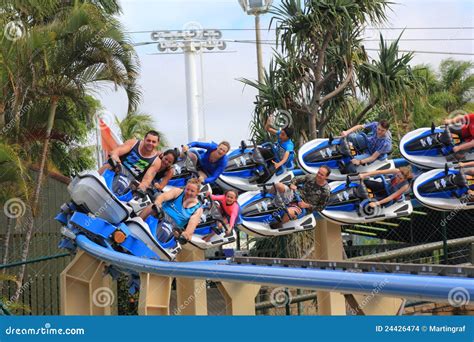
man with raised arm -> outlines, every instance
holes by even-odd
[[[133,139],[128,140],[121,145],[115,148],[111,153],[110,158],[116,162],[124,166],[136,180],[140,182],[140,189],[144,190],[150,185],[156,174],[161,169],[161,159],[158,157],[159,153],[156,149],[160,140],[159,133],[153,130],[147,132],[143,140]],[[111,169],[111,166],[106,163],[99,170],[100,175],[107,169]]]

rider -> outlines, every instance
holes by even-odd
[[[459,145],[453,147],[453,153],[459,153],[459,159],[465,158],[463,152],[467,152],[474,147],[474,113],[470,113],[465,115],[459,115],[451,119],[445,119],[444,123],[448,125],[455,124],[461,122],[465,123],[461,127],[461,138],[465,140],[465,142]]]
[[[302,209],[306,209],[312,212],[315,211],[323,211],[330,196],[330,188],[327,179],[331,172],[330,168],[324,165],[319,168],[317,175],[312,175],[298,176],[293,178],[289,186],[282,183],[275,183],[275,188],[282,196],[285,203],[289,204],[288,211],[290,217],[285,214],[282,219],[282,223],[288,222],[290,219],[294,219],[302,213]],[[272,225],[272,228],[280,228],[281,224],[277,223]],[[296,205],[291,204],[296,200]]]
[[[237,191],[231,189],[226,191],[223,195],[212,195],[209,191],[206,195],[211,198],[211,200],[220,202],[220,207],[224,215],[225,215],[224,220],[226,233],[225,236],[230,236],[235,224],[238,217],[240,208],[237,202],[238,196]],[[213,233],[205,237],[204,240],[208,240],[212,237]],[[223,228],[221,225],[219,228]]]
[[[279,157],[279,161],[271,160],[274,165],[274,169],[277,170],[283,165],[286,169],[293,169],[294,167],[293,161],[294,157],[294,144],[292,140],[294,129],[291,127],[287,127],[283,129],[277,130],[271,126],[272,122],[272,117],[269,117],[266,122],[265,127],[266,131],[277,136],[277,145]]]
[[[178,155],[174,149],[168,149],[164,153],[160,155],[161,163],[161,167],[157,172],[154,178],[154,188],[159,191],[162,191],[164,187],[168,184],[169,181],[175,174],[173,166],[178,158]]]
[[[200,203],[197,197],[201,186],[199,180],[195,178],[190,178],[184,189],[178,188],[174,188],[166,192],[159,195],[156,199],[154,204],[146,208],[140,213],[140,217],[145,220],[149,215],[162,209],[165,215],[165,220],[161,220],[157,235],[158,241],[167,242],[173,233],[177,237],[183,237],[186,241],[190,240],[194,232],[200,221],[203,211]],[[167,224],[163,224],[166,222],[172,223],[173,228]]]
[[[160,170],[162,161],[158,156],[158,152],[156,149],[160,140],[159,133],[153,130],[149,130],[145,135],[144,140],[132,139],[126,141],[126,142],[112,150],[110,158],[116,162],[123,165],[137,181],[141,182],[140,187],[143,191],[149,186],[157,171]],[[111,169],[110,165],[106,162],[99,170],[100,175],[107,169]]]
[[[469,167],[473,167],[472,169],[467,169],[466,168],[465,173],[471,177],[474,177],[474,160],[469,162],[460,162],[458,165],[463,168]],[[474,190],[470,189],[468,189],[468,196],[474,200]]]
[[[367,149],[367,152],[356,156],[352,160],[352,164],[356,166],[363,164],[371,163],[376,160],[383,160],[387,158],[388,153],[390,153],[392,149],[392,142],[391,133],[389,130],[390,125],[388,121],[384,120],[380,120],[379,122],[376,121],[368,123],[364,125],[357,125],[341,133],[342,138],[348,136],[349,140],[360,150],[364,150]],[[369,137],[364,133],[353,133],[362,129],[370,129]]]
[[[413,177],[412,172],[410,167],[402,167],[398,169],[378,170],[359,174],[360,180],[364,180],[364,184],[370,189],[372,190],[378,200],[374,202],[369,203],[369,206],[374,207],[380,206],[386,203],[399,200],[401,196],[409,191],[410,187],[410,182]],[[366,179],[366,178],[377,175],[390,175],[386,181],[379,182],[381,181]]]
[[[195,147],[204,149],[207,151],[202,155],[191,153],[190,156],[197,164],[197,166],[203,171],[199,171],[200,177],[203,184],[213,183],[224,171],[227,165],[227,158],[226,154],[230,151],[230,145],[227,141],[223,141],[218,144],[212,142],[208,143],[200,142],[192,142],[182,148],[183,153],[186,153],[190,148]]]

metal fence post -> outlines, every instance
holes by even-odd
[[[473,266],[474,264],[474,243],[471,243],[470,256],[470,261]]]

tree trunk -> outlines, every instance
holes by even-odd
[[[5,239],[3,244],[4,248],[4,253],[2,257],[2,264],[4,264],[4,265],[8,262],[9,250],[9,244],[10,240],[12,223],[12,220],[9,216],[7,219],[7,230],[5,235]],[[4,274],[6,270],[5,268],[3,269],[2,270],[2,274]]]
[[[317,117],[315,112],[311,112],[308,117],[309,135],[309,139],[312,140],[317,138]]]
[[[302,133],[303,133],[303,129],[302,131],[301,129],[300,134],[298,138],[298,146],[300,146],[300,147],[305,143],[305,139]]]
[[[5,125],[5,102],[0,102],[0,128],[2,128],[3,129]]]
[[[367,113],[379,102],[379,98],[377,98],[373,101],[370,101],[370,102],[357,116],[351,123],[350,127],[352,127],[358,124],[362,121]]]
[[[20,128],[23,106],[27,95],[29,91],[29,87],[27,87],[21,96],[21,98],[18,103],[14,109],[15,130],[15,138],[17,143],[19,143]]]
[[[317,138],[324,138],[325,136],[326,125],[322,126],[320,125],[318,130],[317,133]]]
[[[21,97],[21,92],[20,90],[17,86],[14,91],[14,100],[12,108],[13,110],[13,116],[15,131],[15,141],[18,143],[19,128],[20,126],[19,122],[20,120]]]
[[[51,99],[50,110],[48,120],[46,135],[41,158],[40,169],[39,169],[36,187],[33,197],[31,211],[31,220],[29,220],[22,253],[21,261],[26,261],[28,256],[30,244],[34,229],[35,218],[37,217],[39,199],[42,186],[42,180],[47,159],[50,136],[53,128],[56,111],[60,97],[54,96]],[[15,297],[13,298],[19,298],[20,294],[26,267],[23,263],[18,274],[17,281],[19,285],[16,290]]]

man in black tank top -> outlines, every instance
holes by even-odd
[[[157,157],[159,154],[156,148],[159,142],[159,134],[155,131],[148,131],[143,140],[131,139],[114,149],[111,153],[110,157],[117,162],[122,164],[140,183],[140,188],[145,189],[150,185],[155,175],[161,167],[161,159]],[[99,171],[100,174],[107,168],[111,167],[106,163]]]

